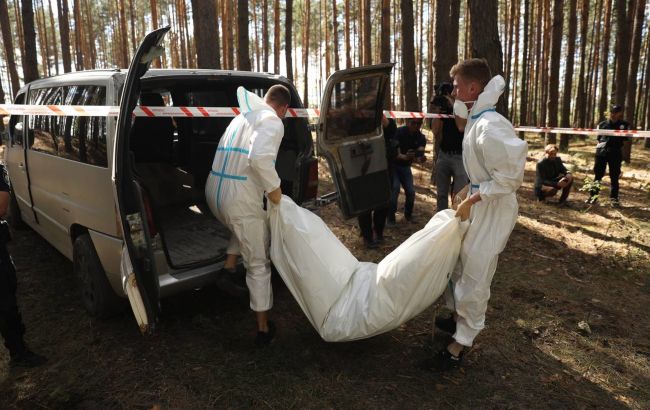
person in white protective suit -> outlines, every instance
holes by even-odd
[[[275,169],[275,162],[284,132],[283,119],[290,103],[290,91],[282,85],[273,85],[263,99],[241,87],[236,90],[241,113],[231,121],[219,142],[205,190],[207,202],[212,212],[231,232],[226,261],[217,281],[217,285],[231,292],[236,287],[230,279],[234,276],[238,256],[241,255],[247,272],[246,282],[250,296],[250,307],[256,314],[258,329],[255,344],[261,346],[269,344],[275,335],[275,325],[268,320],[268,312],[273,305],[269,254],[269,231],[268,222],[263,206],[264,192],[272,203],[279,203],[282,195],[280,187],[281,181]]]
[[[463,163],[470,180],[467,193],[457,208],[456,216],[463,220],[470,219],[470,225],[461,245],[459,269],[454,272],[447,295],[448,306],[456,312],[450,319],[437,318],[436,326],[453,334],[454,340],[434,358],[432,365],[440,371],[459,366],[465,346],[471,347],[475,338],[484,327],[487,305],[490,295],[490,285],[497,267],[498,255],[503,251],[516,222],[518,211],[516,192],[523,180],[527,151],[527,143],[517,137],[512,124],[495,110],[495,106],[505,87],[505,80],[499,75],[492,78],[487,62],[482,59],[470,59],[458,63],[451,69],[450,74],[454,81],[455,115],[459,121],[466,119],[463,143]]]

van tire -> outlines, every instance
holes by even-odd
[[[95,249],[92,241],[88,233],[80,234],[75,240],[73,247],[73,261],[74,271],[85,310],[93,317],[102,319],[110,317],[122,311],[124,307],[124,303],[115,293],[110,285]]]
[[[13,189],[10,193],[10,201],[8,210],[7,215],[7,219],[11,227],[18,230],[24,230],[29,227],[22,219],[20,209],[17,202]]]

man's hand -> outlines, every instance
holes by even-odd
[[[471,208],[473,204],[470,198],[468,198],[464,200],[458,205],[455,216],[460,217],[461,221],[464,221],[468,219],[470,215]]]
[[[279,204],[281,200],[282,194],[281,188],[279,187],[274,190],[268,193],[267,194],[267,198],[272,202],[275,204]]]

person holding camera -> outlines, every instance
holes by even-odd
[[[404,216],[407,221],[412,222],[415,197],[415,191],[411,166],[412,162],[417,162],[421,163],[425,161],[425,154],[426,138],[420,130],[422,123],[422,119],[409,119],[404,126],[398,128],[395,134],[395,138],[398,146],[397,151],[397,155],[394,162],[393,173],[391,205],[387,219],[388,225],[394,225],[398,199],[401,188],[403,187],[406,198],[405,203]]]
[[[573,178],[571,174],[564,165],[560,157],[557,156],[558,148],[555,144],[550,144],[545,147],[545,157],[537,163],[536,170],[536,180],[534,190],[538,201],[543,202],[546,198],[556,195],[559,190],[563,191],[558,202],[559,206],[565,204],[570,192],[573,182]]]
[[[45,363],[47,359],[31,351],[27,346],[23,337],[25,329],[20,312],[18,308],[16,295],[17,281],[15,267],[7,248],[7,244],[10,239],[10,233],[8,223],[3,218],[0,223],[0,333],[3,337],[5,346],[9,350],[11,367],[36,367]],[[0,164],[0,219],[6,215],[10,200],[10,188],[5,167]]]
[[[462,148],[464,129],[459,129],[456,121],[452,118],[445,118],[441,119],[433,119],[431,125],[435,140],[435,145],[436,158],[431,176],[432,184],[436,184],[437,196],[437,211],[448,209],[449,205],[448,198],[451,190],[452,202],[455,195],[469,183],[469,179],[465,170],[462,157]],[[454,101],[451,95],[454,86],[449,83],[443,83],[436,87],[436,95],[431,102],[434,113],[452,115]]]

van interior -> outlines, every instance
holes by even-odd
[[[169,266],[174,269],[182,269],[216,262],[224,258],[231,233],[211,213],[205,199],[204,188],[219,141],[232,118],[178,117],[136,117],[132,126],[129,142],[132,167],[145,192],[145,206],[149,212],[151,235],[159,233]],[[262,96],[277,80],[228,76],[224,78],[195,78],[143,78],[139,105],[149,106],[174,106],[237,107],[236,90],[240,85]],[[290,195],[299,203],[304,199],[304,189],[298,186],[303,172],[300,162],[313,156],[310,131],[306,119],[286,119],[285,132],[276,163],[276,168],[281,179],[283,193]],[[294,90],[292,90],[292,107],[297,107],[301,104]]]

